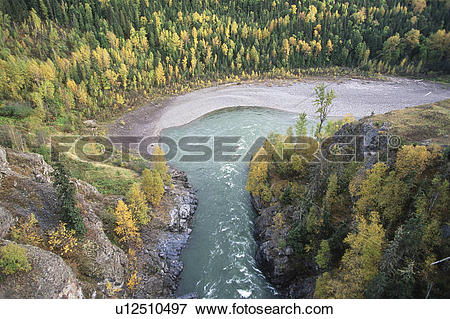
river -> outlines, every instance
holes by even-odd
[[[190,181],[197,190],[199,205],[192,225],[193,231],[188,247],[183,250],[182,257],[184,266],[178,291],[179,295],[195,292],[201,298],[274,298],[278,294],[258,268],[254,258],[256,245],[253,235],[253,221],[255,213],[252,207],[249,194],[245,190],[248,168],[248,163],[241,160],[232,162],[215,162],[212,158],[206,162],[181,162],[180,156],[187,153],[178,152],[177,157],[170,161],[170,164],[186,172]],[[178,140],[185,136],[211,136],[211,147],[213,137],[222,136],[239,136],[238,151],[234,154],[245,154],[260,136],[266,136],[272,131],[284,133],[288,127],[296,122],[297,114],[266,108],[245,108],[227,109],[210,113],[186,125],[163,130],[162,135]]]
[[[183,251],[182,258],[185,266],[178,291],[179,295],[194,292],[202,298],[267,298],[276,296],[276,292],[266,280],[255,263],[254,255],[256,243],[252,237],[254,213],[251,206],[249,195],[245,190],[248,163],[242,162],[215,163],[211,161],[198,163],[181,162],[177,156],[170,164],[187,172],[190,181],[198,190],[199,207],[194,220],[192,237],[187,248]],[[177,139],[189,135],[206,135],[211,136],[240,135],[239,146],[242,151],[246,150],[256,137],[266,135],[271,131],[285,132],[286,128],[295,122],[297,115],[284,111],[305,112],[310,116],[314,116],[313,89],[320,79],[306,79],[300,82],[286,81],[278,85],[272,82],[225,85],[203,89],[168,99],[158,105],[151,103],[124,115],[109,127],[109,135],[144,136],[166,135]],[[332,80],[323,79],[327,85],[335,91],[337,96],[330,115],[340,117],[350,113],[357,118],[376,113],[382,113],[409,106],[442,100],[450,97],[448,86],[422,81],[400,78],[390,78],[386,81],[341,78]],[[248,108],[236,107],[243,105],[275,108]],[[227,107],[234,109],[219,110]]]

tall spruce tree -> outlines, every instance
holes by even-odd
[[[75,197],[76,193],[75,187],[70,181],[70,175],[68,169],[59,161],[54,164],[55,170],[53,174],[54,178],[54,182],[53,184],[57,192],[58,197],[60,206],[60,220],[65,223],[66,223],[68,228],[75,230],[76,234],[80,237],[84,236],[87,230],[82,218],[81,213],[77,206],[77,202]]]

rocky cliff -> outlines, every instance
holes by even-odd
[[[276,287],[279,294],[284,297],[289,298],[313,298],[315,278],[314,274],[315,266],[311,264],[306,264],[300,263],[294,254],[293,250],[288,244],[284,247],[280,247],[278,240],[279,236],[286,238],[290,229],[289,227],[285,227],[280,232],[274,231],[272,226],[274,217],[281,209],[280,205],[266,207],[260,203],[259,198],[252,196],[252,205],[259,215],[255,218],[254,225],[254,236],[257,243],[256,260],[260,268],[271,283]]]
[[[162,211],[154,216],[150,226],[145,227],[141,230],[141,234],[144,244],[138,255],[138,259],[140,266],[140,276],[142,281],[133,296],[137,298],[171,298],[175,296],[179,277],[183,268],[183,264],[181,260],[181,254],[182,250],[187,244],[191,231],[189,227],[197,207],[197,200],[194,189],[189,182],[185,173],[171,168],[169,172],[172,176],[173,187],[166,187],[165,193],[162,204]]]
[[[110,209],[115,206],[119,196],[105,196],[99,193],[95,187],[80,180],[72,180],[77,190],[77,200],[83,219],[88,231],[85,237],[78,244],[75,255],[69,260],[65,260],[52,252],[33,246],[26,246],[27,253],[32,265],[32,271],[6,276],[0,283],[0,298],[96,298],[111,297],[111,290],[117,291],[116,297],[124,296],[128,265],[127,256],[123,250],[111,242],[104,230]],[[142,231],[144,246],[138,253],[140,283],[135,292],[129,292],[128,296],[145,298],[150,297],[168,297],[173,296],[182,267],[179,256],[189,236],[190,230],[188,226],[197,204],[194,192],[184,173],[172,170],[174,188],[167,187],[163,200],[165,209],[146,227]],[[52,174],[53,168],[44,161],[41,155],[17,152],[0,146],[0,233],[1,245],[5,245],[11,229],[18,221],[20,217],[26,217],[33,213],[43,234],[57,225],[59,218],[57,194],[52,184]]]
[[[254,208],[258,213],[254,225],[254,236],[258,244],[256,259],[261,269],[282,296],[289,298],[313,298],[315,282],[320,269],[311,258],[302,258],[289,244],[289,234],[295,224],[304,224],[312,201],[321,202],[325,194],[323,190],[326,186],[330,174],[341,169],[338,164],[324,160],[318,162],[309,164],[307,168],[308,176],[302,181],[306,188],[302,203],[295,205],[282,205],[279,198],[274,198],[271,203],[263,203],[260,198],[252,196],[252,203]],[[329,160],[332,159],[331,147],[333,143],[348,143],[348,137],[353,136],[357,137],[356,143],[341,147],[341,154],[356,154],[363,163],[360,169],[361,173],[370,168],[381,158],[391,161],[396,154],[388,148],[386,133],[388,129],[385,125],[377,128],[370,123],[354,122],[341,127],[332,140],[325,141],[322,148],[323,156]],[[279,212],[288,217],[288,222],[284,223],[280,230],[274,227],[274,221]],[[361,143],[356,149],[357,143]]]

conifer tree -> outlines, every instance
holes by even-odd
[[[82,217],[80,211],[77,206],[76,195],[76,191],[74,185],[70,181],[69,171],[65,167],[62,163],[58,161],[54,164],[55,170],[53,174],[54,178],[54,182],[53,184],[56,189],[59,201],[60,207],[60,220],[67,225],[68,228],[75,230],[76,234],[81,237],[85,234],[87,230]]]

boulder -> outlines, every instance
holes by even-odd
[[[44,299],[75,298],[83,298],[83,295],[80,284],[77,279],[71,268],[66,264],[62,258],[53,253],[34,246],[24,245],[19,245],[26,249],[27,256],[32,268],[29,272],[20,272],[10,275],[3,275],[3,279],[0,283],[0,298],[16,298],[35,299],[40,298]],[[11,241],[4,240],[0,240],[0,246],[7,245]]]

